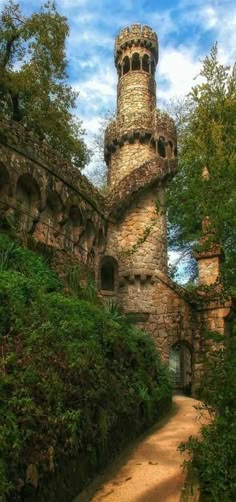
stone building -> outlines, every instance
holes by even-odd
[[[129,321],[149,332],[162,356],[173,371],[177,387],[191,387],[196,392],[204,366],[205,355],[213,348],[205,336],[206,329],[218,331],[223,335],[232,312],[231,301],[219,301],[220,251],[215,248],[198,255],[200,284],[211,286],[210,292],[200,291],[194,299],[168,277],[167,258],[166,218],[164,210],[165,190],[177,170],[177,142],[174,121],[167,115],[156,110],[156,90],[155,73],[158,60],[158,42],[156,33],[146,26],[132,25],[120,31],[115,42],[115,61],[118,77],[117,100],[117,114],[106,130],[104,150],[108,171],[108,196],[104,199],[89,181],[48,146],[17,124],[1,119],[0,124],[0,208],[1,230],[13,232],[21,237],[24,244],[50,254],[52,266],[62,274],[75,265],[83,266],[93,272],[100,295],[105,301],[114,301],[119,305]]]

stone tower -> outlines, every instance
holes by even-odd
[[[121,283],[128,279],[136,283],[150,281],[157,270],[167,274],[166,219],[163,209],[166,182],[174,174],[176,167],[176,134],[174,122],[166,114],[160,113],[156,108],[156,90],[155,73],[158,60],[158,41],[156,33],[148,26],[132,25],[120,31],[115,41],[115,63],[118,75],[117,102],[117,115],[107,128],[105,135],[105,157],[108,167],[108,181],[111,199],[116,195],[120,201],[120,205],[116,212],[114,224],[109,226],[106,254],[114,257],[117,261],[119,268],[119,278]]]
[[[109,167],[109,182],[112,187],[134,169],[146,161],[151,160],[155,155],[156,90],[155,73],[158,57],[158,43],[156,34],[149,28],[138,25],[134,25],[129,28],[123,29],[117,37],[115,43],[115,63],[118,75],[117,104],[117,119],[111,123],[106,132],[105,143],[105,158]]]

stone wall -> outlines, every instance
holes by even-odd
[[[152,129],[153,123],[153,112],[156,106],[156,86],[154,77],[146,72],[138,71],[131,72],[121,77],[118,84],[117,113],[118,127],[122,127],[122,129],[127,131],[131,129],[139,128]]]
[[[132,276],[128,276],[124,278],[120,285],[118,295],[119,301],[122,305],[128,318],[140,328],[150,333],[162,358],[168,365],[171,352],[172,349],[178,345],[188,350],[191,361],[193,375],[183,375],[183,381],[190,379],[194,390],[195,388],[195,380],[194,382],[195,368],[199,362],[201,346],[196,346],[195,332],[196,334],[196,311],[191,303],[184,290],[176,285],[162,273],[158,272],[151,275],[151,271],[139,275],[136,273]],[[183,371],[189,374],[189,368],[184,366]]]
[[[130,173],[136,168],[142,164],[148,161],[154,160],[156,157],[155,147],[148,142],[142,145],[141,149],[139,140],[134,140],[133,144],[128,142],[122,146],[118,147],[112,156],[110,166],[108,173],[108,182],[110,187],[114,187],[123,178]]]
[[[59,250],[72,256],[80,262],[86,263],[95,266],[95,256],[104,251],[107,224],[104,215],[104,202],[99,193],[80,172],[55,154],[48,146],[33,137],[19,125],[2,120],[0,124],[0,206],[1,228],[19,236],[26,245],[29,240],[35,240],[51,248]]]
[[[167,254],[166,231],[166,219],[161,205],[164,201],[164,189],[149,189],[148,191],[137,194],[126,211],[121,221],[109,225],[106,249],[106,254],[115,257],[119,263],[119,272],[120,276],[126,273],[133,274],[133,270],[139,270],[141,274],[147,269],[152,270],[153,274],[157,270],[161,270],[167,272]]]

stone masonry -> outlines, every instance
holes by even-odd
[[[233,316],[231,300],[219,300],[220,285],[220,265],[221,253],[216,246],[198,253],[200,291],[194,298],[168,278],[167,257],[166,218],[164,207],[166,187],[175,174],[177,167],[177,142],[174,122],[168,115],[156,109],[156,89],[155,74],[158,61],[158,42],[156,33],[146,26],[133,25],[119,32],[115,42],[115,62],[118,78],[116,118],[110,123],[105,133],[104,154],[108,169],[108,196],[104,198],[83,175],[49,147],[18,124],[0,118],[0,230],[19,236],[25,245],[41,251],[46,249],[50,253],[52,266],[62,275],[73,266],[84,267],[94,275],[102,301],[116,302],[130,321],[150,333],[167,365],[175,353],[174,361],[179,360],[180,387],[190,387],[196,393],[204,367],[205,356],[214,348],[204,335],[210,329],[225,335],[226,327]]]

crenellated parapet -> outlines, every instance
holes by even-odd
[[[142,120],[140,125],[140,113],[130,113],[129,128],[125,128],[122,122],[118,117],[109,124],[106,130],[104,140],[104,157],[109,167],[111,156],[126,144],[132,144],[137,143],[150,145],[157,157],[168,158],[175,158],[177,155],[177,139],[175,123],[169,115],[159,110],[154,110],[154,112],[148,116],[142,114]]]
[[[163,135],[166,139],[171,138],[176,145],[177,141],[177,135],[175,123],[174,121],[167,113],[157,109],[156,111],[155,109],[155,126],[154,124],[155,130],[156,130],[158,135]]]
[[[123,52],[128,49],[133,48],[145,48],[149,50],[153,56],[157,64],[158,60],[158,41],[156,33],[148,26],[143,26],[139,24],[134,24],[121,30],[117,37],[115,43],[115,63],[117,64]]]

